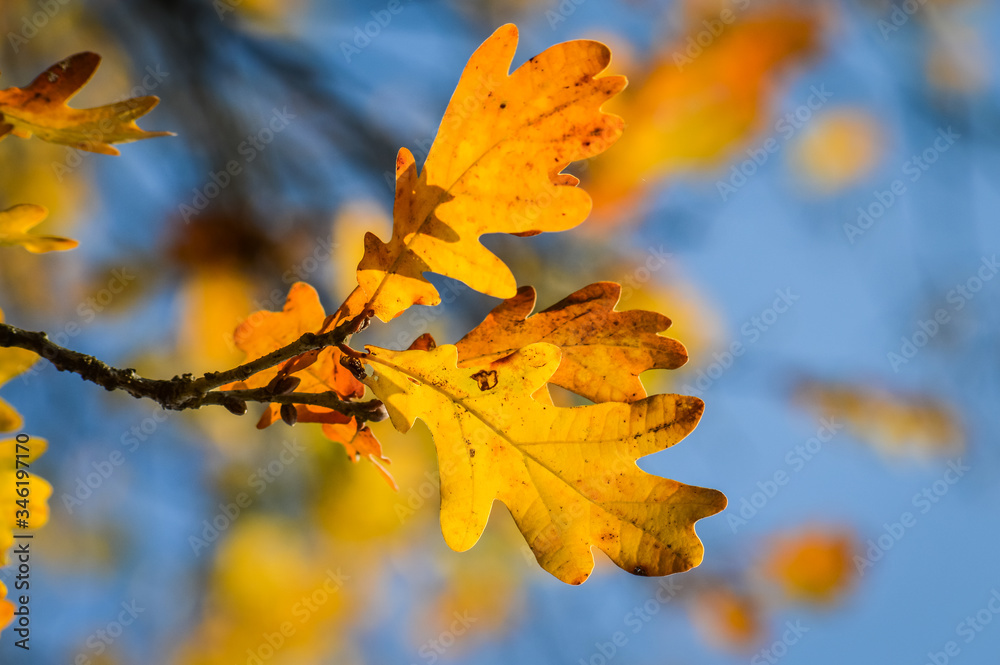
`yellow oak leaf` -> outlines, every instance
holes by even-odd
[[[206,263],[187,272],[178,294],[178,298],[181,310],[177,346],[177,354],[185,366],[196,372],[230,366],[239,360],[242,354],[234,345],[233,332],[235,326],[245,320],[254,308],[250,296],[254,290],[254,285],[250,277],[230,264],[214,265]]]
[[[20,204],[0,212],[0,246],[20,246],[32,253],[43,253],[53,251],[61,251],[75,248],[78,244],[77,240],[56,236],[36,235],[28,231],[43,221],[48,215],[48,211],[45,207],[31,204]]]
[[[619,138],[624,124],[621,118],[600,111],[603,103],[625,88],[623,76],[600,76],[610,63],[610,49],[596,41],[580,40],[554,45],[508,75],[519,35],[514,24],[499,28],[471,57],[459,81],[419,177],[413,155],[404,148],[397,155],[393,234],[388,244],[369,232],[365,238],[365,253],[357,271],[358,283],[369,296],[368,306],[386,322],[413,304],[436,305],[441,301],[437,291],[422,275],[433,271],[461,281],[479,292],[506,299],[516,294],[516,281],[507,266],[478,241],[487,232],[525,235],[569,229],[581,223],[592,209],[589,195],[576,187],[578,179],[560,171],[572,162],[600,154]]]
[[[656,334],[670,327],[670,318],[653,312],[641,311],[618,312],[614,309],[621,295],[621,285],[611,282],[599,282],[581,289],[549,308],[529,317],[537,299],[533,287],[522,287],[515,296],[496,307],[485,320],[457,343],[460,367],[476,366],[497,360],[535,342],[546,342],[558,346],[562,352],[561,364],[550,382],[577,393],[595,402],[616,401],[631,402],[647,396],[638,376],[647,369],[676,369],[687,361],[687,352],[681,342]]]
[[[462,552],[475,545],[485,527],[495,499],[505,503],[541,566],[562,581],[579,585],[590,575],[594,565],[591,547],[597,545],[619,566],[633,574],[660,576],[687,570],[701,563],[704,549],[694,530],[695,521],[723,510],[727,499],[719,492],[645,474],[634,460],[674,445],[695,428],[705,405],[697,397],[658,395],[629,404],[611,402],[573,408],[547,406],[530,397],[558,371],[561,353],[554,345],[539,342],[479,368],[458,368],[458,348],[447,344],[430,351],[392,351],[369,346],[366,360],[375,370],[365,383],[385,404],[395,427],[405,434],[419,417],[434,434],[441,479],[441,526],[448,546]]]
[[[356,562],[345,563],[344,548],[336,548],[307,524],[295,523],[277,512],[255,511],[240,516],[219,541],[206,577],[205,610],[198,613],[201,617],[168,660],[179,665],[228,665],[259,660],[255,653],[263,653],[265,662],[316,665],[331,660],[351,660],[337,657],[348,620],[363,610],[365,600],[357,587],[365,588],[358,576]],[[261,635],[282,639],[279,647],[271,648]]]
[[[39,529],[47,523],[49,518],[48,500],[52,493],[52,487],[46,480],[32,473],[27,473],[22,477],[18,475],[17,460],[29,464],[34,461],[47,450],[47,444],[45,440],[33,437],[26,440],[9,439],[0,441],[0,566],[6,565],[7,559],[6,553],[13,543],[15,527],[19,533],[25,529]],[[18,513],[22,508],[15,501],[28,498],[28,517]],[[27,490],[27,496],[19,496],[17,490]],[[19,519],[26,519],[23,524]]]
[[[92,109],[71,109],[67,104],[92,77],[100,64],[101,56],[90,51],[73,55],[50,67],[25,88],[12,87],[0,91],[0,141],[9,133],[22,138],[29,138],[33,135],[45,141],[67,145],[83,150],[109,155],[121,154],[111,144],[129,142],[162,136],[172,136],[172,132],[147,132],[138,127],[135,120],[151,111],[160,102],[156,96],[137,97]]]
[[[965,433],[959,418],[950,405],[931,395],[915,394],[895,394],[878,387],[861,384],[841,384],[805,381],[796,388],[796,399],[800,404],[823,418],[842,419],[847,430],[854,436],[889,456],[923,458],[959,454],[965,449]]]
[[[21,374],[30,368],[39,359],[38,355],[28,350],[17,348],[0,348],[0,388],[11,379]],[[21,416],[4,400],[0,398],[0,432],[7,432],[19,429],[24,424]],[[4,314],[0,309],[0,323],[4,323]]]

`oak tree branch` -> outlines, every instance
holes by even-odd
[[[221,405],[236,413],[244,412],[246,402],[314,405],[331,409],[356,418],[360,421],[385,419],[386,413],[381,401],[355,402],[342,400],[334,392],[275,394],[269,387],[237,390],[216,390],[221,386],[246,379],[259,372],[270,368],[310,351],[343,344],[367,323],[366,312],[326,332],[304,334],[295,341],[266,355],[226,371],[208,373],[197,378],[189,373],[166,380],[140,377],[132,368],[119,369],[91,356],[59,346],[50,340],[44,332],[31,332],[0,322],[0,347],[28,349],[49,362],[58,370],[71,372],[110,391],[122,390],[137,398],[151,399],[165,409],[172,410],[196,409],[206,405]]]

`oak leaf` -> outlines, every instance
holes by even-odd
[[[52,486],[43,478],[31,473],[22,478],[18,476],[17,460],[30,464],[47,450],[47,442],[43,439],[32,437],[26,441],[14,439],[0,440],[0,566],[7,565],[7,552],[14,542],[13,534],[16,526],[18,531],[25,529],[39,529],[47,523],[49,518],[48,500],[52,493]],[[24,523],[20,522],[18,512],[22,507],[15,502],[20,498],[14,490],[27,488],[29,499],[29,514]]]
[[[71,56],[47,69],[25,88],[12,87],[0,91],[0,141],[9,133],[22,138],[29,138],[33,135],[45,141],[67,145],[83,150],[109,155],[121,154],[111,143],[123,143],[163,136],[173,136],[171,132],[148,132],[138,127],[135,120],[151,111],[160,102],[156,96],[137,97],[92,109],[72,109],[66,104],[92,78],[102,58],[93,52],[83,52]]]
[[[304,333],[319,333],[327,321],[327,316],[315,288],[303,282],[296,282],[291,287],[281,312],[260,311],[253,314],[237,327],[234,336],[235,345],[246,353],[247,361],[252,361],[298,340]],[[332,346],[321,350],[291,359],[277,366],[258,372],[244,381],[223,386],[224,389],[255,389],[267,386],[281,371],[302,379],[294,391],[315,393],[333,391],[344,400],[364,395],[364,386],[339,362],[343,352]],[[300,422],[324,422],[345,423],[347,417],[329,409],[297,404]],[[272,404],[260,422],[265,427],[276,420],[277,406]]]
[[[368,459],[375,467],[393,490],[398,490],[398,486],[393,476],[385,467],[392,461],[384,455],[381,443],[375,436],[370,427],[360,426],[356,418],[350,417],[346,423],[323,423],[322,430],[325,436],[332,441],[339,442],[344,446],[349,457],[353,461],[358,461],[363,457]]]
[[[653,312],[639,311],[618,312],[614,309],[621,295],[621,285],[611,282],[599,282],[579,290],[551,307],[529,317],[537,299],[533,287],[522,287],[515,296],[496,307],[485,320],[457,343],[460,367],[471,367],[495,361],[535,342],[546,342],[558,346],[562,352],[562,361],[550,382],[597,402],[614,401],[634,401],[647,396],[638,376],[647,369],[676,369],[687,361],[687,352],[681,342],[656,334],[670,327],[670,318]]]
[[[234,332],[235,345],[246,353],[248,362],[296,341],[303,333],[327,330],[355,314],[364,299],[360,291],[352,295],[333,316],[327,317],[315,288],[303,282],[292,284],[282,312],[261,311],[251,315]],[[301,379],[294,392],[318,393],[332,391],[343,399],[361,398],[366,389],[340,361],[344,353],[337,347],[326,347],[291,359],[279,365],[255,374],[245,381],[226,385],[222,389],[260,388],[266,386],[281,373]],[[330,440],[344,445],[352,461],[357,461],[363,456],[374,464],[392,487],[397,488],[385,466],[390,460],[383,455],[381,445],[368,427],[359,427],[355,418],[327,408],[300,404],[295,406],[297,423],[321,423],[324,435]],[[279,420],[280,406],[271,402],[262,415],[257,426],[262,429]]]
[[[495,498],[506,504],[541,566],[562,581],[579,585],[589,576],[594,564],[590,548],[595,544],[623,569],[638,575],[665,575],[690,569],[702,561],[703,547],[694,530],[695,521],[723,510],[727,501],[721,493],[646,474],[637,467],[634,460],[676,444],[696,426],[704,407],[700,399],[676,395],[656,395],[631,404],[605,403],[568,409],[544,405],[530,397],[557,372],[561,353],[554,344],[536,343],[480,368],[458,368],[458,348],[447,344],[430,351],[392,351],[369,346],[366,360],[375,370],[366,383],[385,404],[395,427],[405,434],[418,417],[427,424],[435,438],[441,478],[441,523],[446,543],[458,552],[471,548],[482,534]]]
[[[365,253],[357,271],[358,283],[369,296],[368,304],[383,321],[391,320],[412,304],[437,305],[441,296],[422,274],[429,271],[457,279],[479,292],[506,299],[516,294],[516,281],[507,266],[479,242],[480,235],[491,233],[529,234],[570,229],[583,221],[592,209],[589,195],[576,187],[577,178],[560,172],[571,162],[596,156],[617,140],[624,126],[621,118],[600,111],[603,103],[625,88],[624,77],[600,75],[610,63],[610,49],[596,41],[580,40],[554,45],[508,75],[519,35],[513,24],[499,28],[472,56],[461,76],[419,177],[413,155],[404,147],[397,156],[393,235],[387,244],[370,232],[365,238]]]
[[[77,240],[56,236],[38,235],[30,233],[31,229],[43,221],[48,215],[48,211],[45,207],[31,204],[19,204],[0,212],[0,246],[20,246],[32,253],[44,253],[52,251],[61,251],[75,248],[78,244]]]

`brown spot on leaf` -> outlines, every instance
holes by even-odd
[[[632,572],[634,575],[641,576],[647,576],[647,571],[642,565],[638,565],[634,567]]]
[[[470,377],[475,380],[476,380],[481,391],[489,390],[497,386],[498,381],[497,372],[494,370],[481,370]]]

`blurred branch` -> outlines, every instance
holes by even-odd
[[[260,131],[262,121],[250,110],[287,106],[309,138],[291,137],[282,145],[269,146],[266,155],[245,166],[245,174],[235,180],[212,201],[212,208],[231,211],[265,228],[273,223],[273,201],[285,201],[287,186],[305,187],[313,196],[327,197],[331,184],[314,160],[321,155],[327,166],[345,166],[352,171],[379,175],[395,154],[399,140],[385,122],[361,110],[346,91],[357,87],[340,68],[300,38],[253,32],[238,15],[222,17],[214,4],[205,0],[136,0],[127,3],[93,0],[90,5],[104,25],[131,54],[134,62],[162,64],[170,73],[170,94],[162,94],[164,105],[176,116],[181,134],[203,159],[197,170],[218,170],[234,159],[240,159],[237,150],[247,137]],[[305,150],[314,158],[301,159]]]
[[[28,331],[6,324],[0,324],[0,347],[25,349],[36,353],[59,370],[71,372],[110,391],[122,390],[139,399],[151,399],[167,410],[197,409],[207,405],[221,405],[239,416],[246,412],[246,402],[313,405],[331,409],[362,421],[381,421],[387,416],[381,401],[355,402],[341,400],[334,392],[310,393],[282,392],[276,383],[258,389],[215,390],[221,386],[246,379],[257,373],[314,350],[342,345],[355,333],[364,328],[368,321],[367,312],[363,313],[325,333],[305,333],[296,341],[257,359],[223,372],[211,372],[197,378],[188,373],[168,380],[143,378],[130,368],[118,369],[92,356],[62,347],[49,340],[46,333]]]

